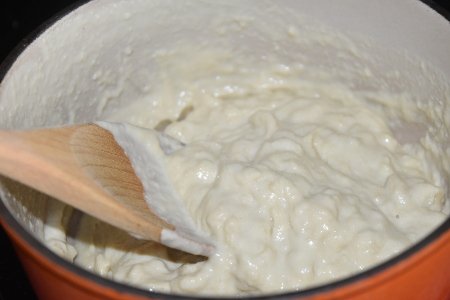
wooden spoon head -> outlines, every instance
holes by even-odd
[[[115,201],[139,217],[135,222],[141,222],[145,219],[145,224],[140,225],[144,227],[149,223],[159,228],[163,228],[174,229],[174,227],[161,219],[149,209],[144,199],[144,192],[142,184],[140,180],[136,175],[130,162],[123,149],[119,146],[110,132],[94,124],[82,126],[75,131],[70,140],[70,146],[79,165],[93,181],[97,183],[99,187],[107,191]],[[139,232],[135,230],[130,232],[144,238],[149,234],[146,232]],[[120,217],[120,212],[118,211],[117,217]]]

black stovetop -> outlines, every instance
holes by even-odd
[[[39,25],[62,9],[76,2],[75,0],[2,0],[0,3],[0,61],[3,61],[9,52],[27,35]],[[32,300],[36,299],[32,289],[8,239],[4,231],[0,228],[0,300],[22,299],[26,300],[28,299]],[[450,11],[450,0],[433,0],[448,11]],[[423,0],[428,4],[434,1]]]

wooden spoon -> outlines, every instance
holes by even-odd
[[[0,173],[56,198],[84,212],[141,238],[155,241],[196,255],[209,255],[213,247],[194,238],[178,234],[176,228],[162,219],[150,210],[144,198],[143,185],[135,173],[129,159],[109,131],[94,124],[67,127],[21,131],[0,131]],[[162,236],[171,236],[168,240]]]

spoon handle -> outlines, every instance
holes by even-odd
[[[160,242],[162,230],[166,228],[173,230],[173,226],[163,221],[150,210],[143,199],[143,190],[141,182],[136,176],[129,160],[110,132],[94,124],[67,127],[21,131],[0,131],[0,174],[11,178],[60,200],[93,216],[142,238]]]

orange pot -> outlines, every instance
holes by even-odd
[[[298,292],[293,292],[278,296],[285,298],[318,300],[333,299],[346,299],[353,300],[374,299],[445,300],[450,299],[450,219],[426,238],[400,255],[376,267],[352,277],[327,285]],[[181,298],[176,296],[149,292],[105,279],[84,270],[58,257],[39,242],[31,235],[9,214],[4,205],[0,202],[1,223],[12,240],[18,255],[28,275],[37,295],[40,299],[59,300],[63,295],[65,299],[94,300],[106,299],[123,300],[136,300],[160,298]],[[260,299],[277,297],[277,294],[265,297],[257,297]]]
[[[325,285],[297,292],[258,297],[260,299],[279,297],[322,300],[327,299],[409,299],[450,300],[450,218],[445,223],[411,248],[386,262],[354,276]],[[0,200],[0,221],[9,236],[37,294],[40,299],[130,299],[174,298],[188,299],[184,297],[150,292],[106,279],[89,272],[59,257],[44,246],[21,225]],[[367,35],[373,31],[375,37],[386,31],[386,37],[381,37],[381,42],[390,43],[397,40],[411,48],[417,48],[419,53],[429,53],[431,62],[440,63],[450,72],[450,46],[446,45],[429,46],[433,40],[450,40],[450,24],[417,1],[403,1],[377,0],[387,8],[372,12],[381,16],[392,11],[392,7],[405,6],[413,16],[399,14],[398,20],[391,20],[387,16],[385,24],[379,24],[383,29],[367,26],[357,30],[367,30]],[[64,34],[74,20],[85,14],[94,15],[108,5],[108,1],[92,1],[82,9],[49,25],[52,32],[39,41],[31,43],[14,64],[15,56],[9,59],[9,63],[4,65],[5,79],[10,81],[28,75],[23,65],[39,56],[47,39],[53,35],[62,39],[62,44],[66,43]],[[352,24],[352,19],[363,7],[355,5],[359,2],[353,0],[346,4],[342,1],[344,17],[329,14],[332,22],[336,22],[336,26],[341,26],[345,29]],[[416,19],[422,20],[426,26],[421,29],[420,37],[409,39],[416,29],[412,28],[402,36],[397,36],[389,31],[389,22],[406,31],[406,24],[413,24]],[[294,7],[308,4],[320,8],[320,4],[328,1],[309,2],[305,1],[287,1]],[[320,17],[322,12],[312,8],[311,13]],[[41,88],[37,85],[31,93],[39,93]],[[70,41],[70,45],[80,45],[79,41]],[[74,37],[79,38],[79,34],[73,33]],[[83,33],[83,23],[79,30]],[[430,38],[430,32],[436,35]],[[328,3],[332,6],[338,2]],[[86,115],[92,113],[87,110]],[[91,39],[89,43],[96,42]]]

